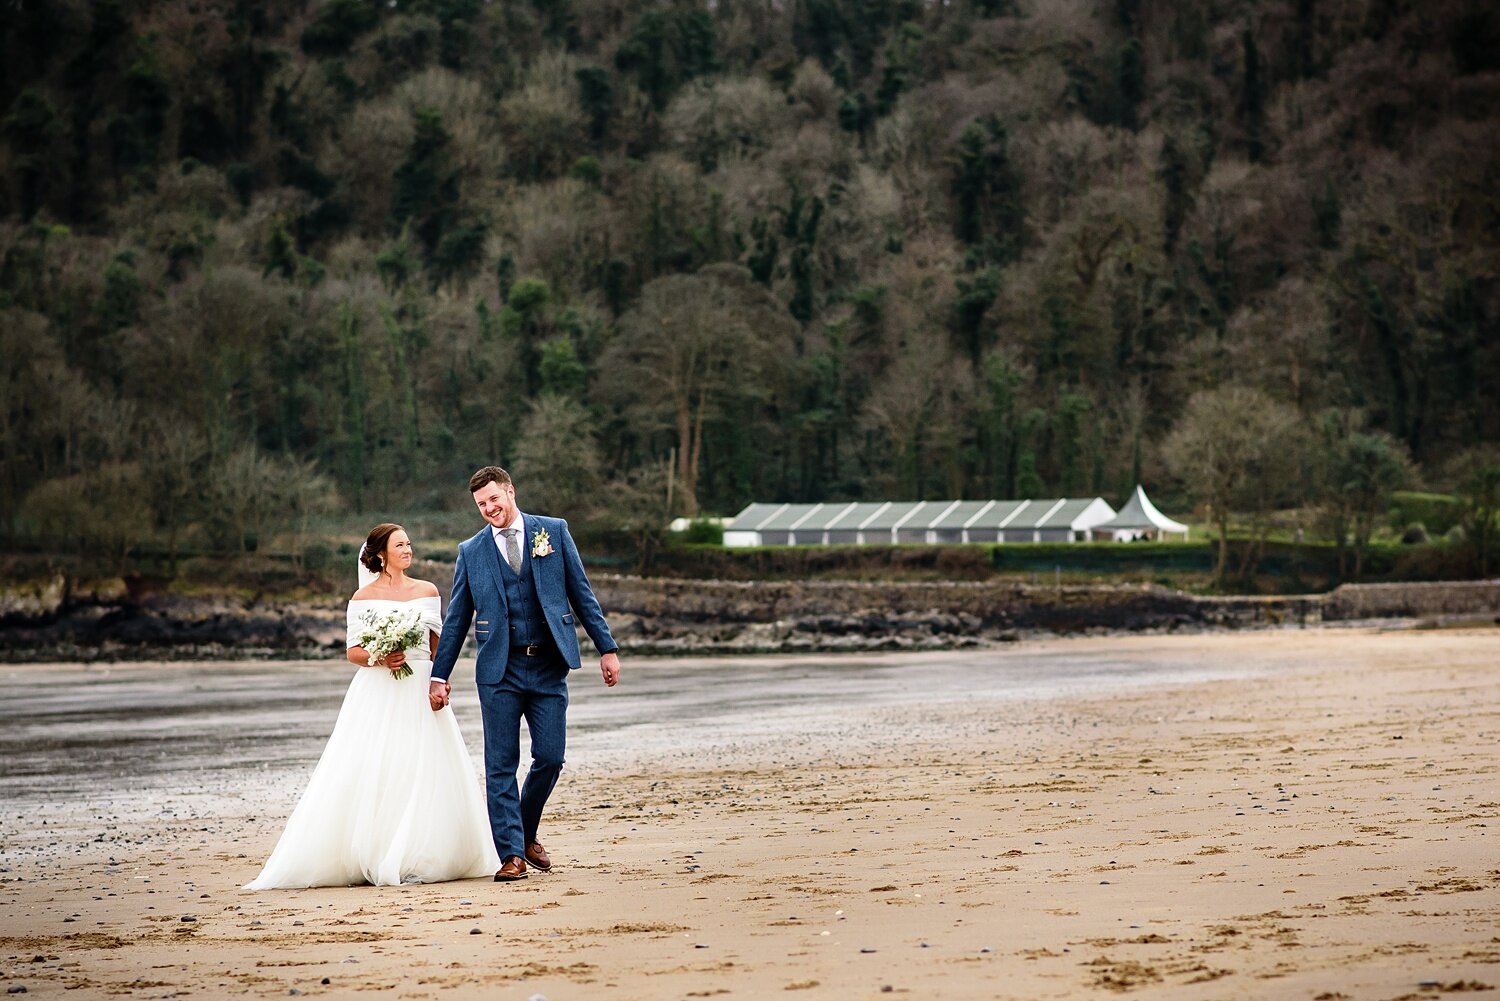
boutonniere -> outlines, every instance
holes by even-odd
[[[540,529],[533,533],[531,555],[535,558],[545,557],[555,551],[551,544],[549,535],[545,529]]]

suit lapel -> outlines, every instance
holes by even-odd
[[[542,585],[538,568],[538,560],[532,553],[532,546],[528,540],[522,539],[522,547],[523,560],[529,565],[529,572],[539,599],[542,592]],[[542,529],[540,521],[536,516],[525,515],[529,533],[534,536],[537,531]]]

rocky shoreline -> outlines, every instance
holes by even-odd
[[[1489,622],[1500,616],[1500,581],[1348,585],[1322,595],[1202,597],[1153,585],[1042,586],[1001,581],[907,582],[748,582],[595,575],[594,586],[626,654],[678,656],[983,648],[1039,636],[1206,631],[1390,619]],[[219,595],[132,594],[124,585],[71,594],[60,579],[27,589],[12,588],[0,595],[0,655],[12,662],[338,658],[343,655],[345,623],[342,600]]]

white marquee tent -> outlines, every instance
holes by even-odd
[[[1143,538],[1159,538],[1166,533],[1180,533],[1186,541],[1189,531],[1188,526],[1166,517],[1151,502],[1141,486],[1137,485],[1132,496],[1113,518],[1094,526],[1094,532],[1100,536],[1118,541],[1131,541]]]
[[[1017,500],[998,500],[796,504],[755,503],[748,506],[724,527],[724,546],[939,543],[1073,542],[1093,540],[1095,526],[1113,517],[1114,509],[1100,497]]]

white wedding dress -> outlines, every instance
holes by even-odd
[[[388,885],[435,882],[492,875],[500,866],[481,788],[450,706],[434,713],[427,698],[432,665],[426,640],[405,652],[413,675],[397,680],[387,669],[357,668],[324,751],[271,857],[247,889],[293,888],[363,884]],[[349,646],[357,646],[366,611],[384,613],[415,606],[429,631],[441,630],[440,599],[435,596],[404,603],[385,599],[354,599],[348,604]]]

